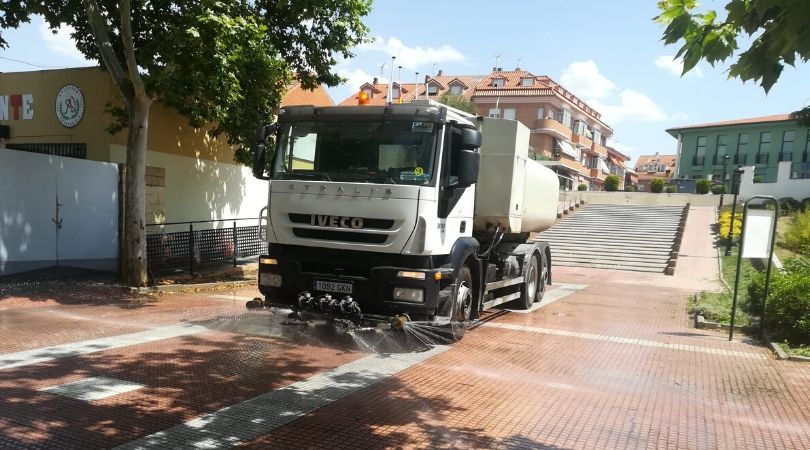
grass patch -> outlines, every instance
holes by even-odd
[[[778,346],[786,353],[790,356],[797,356],[810,357],[810,346],[806,345],[801,346],[791,346],[789,342],[786,341],[777,343]]]
[[[787,259],[796,256],[796,253],[784,247],[783,248],[784,235],[792,220],[792,216],[783,216],[778,219],[777,224],[777,240],[774,251],[779,259],[784,262]]]
[[[690,313],[699,313],[708,321],[726,324],[730,324],[733,295],[733,291],[727,289],[720,293],[709,292],[701,292],[690,308]],[[753,323],[751,316],[745,312],[750,302],[747,295],[747,289],[753,276],[757,271],[748,259],[743,259],[741,263],[737,313],[735,321],[735,325],[745,326]],[[721,247],[722,273],[725,280],[733,290],[735,280],[738,248],[734,247],[730,256],[723,256]]]

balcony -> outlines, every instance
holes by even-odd
[[[593,141],[587,138],[586,136],[577,134],[573,134],[571,138],[571,142],[580,147],[588,150],[592,150],[594,145]]]
[[[793,152],[791,151],[781,151],[779,155],[779,161],[792,161],[793,157]]]
[[[756,155],[756,159],[755,163],[758,164],[767,164],[769,159],[769,155],[766,153],[760,153]]]
[[[747,159],[747,155],[745,154],[737,154],[739,155],[735,155],[734,162],[734,164],[742,165],[746,164]]]
[[[560,138],[571,141],[573,131],[561,123],[553,119],[537,119],[535,129],[536,132],[550,135],[556,138]]]
[[[590,170],[590,176],[591,178],[595,178],[600,180],[603,181],[606,179],[607,175],[601,170],[597,168],[593,168],[591,169]]]
[[[580,162],[564,157],[561,157],[559,160],[562,165],[570,169],[574,170],[583,175],[587,175],[589,173],[589,169],[584,167]]]
[[[596,142],[594,142],[592,147],[594,151],[600,155],[605,156],[609,155],[608,154],[608,148]]]

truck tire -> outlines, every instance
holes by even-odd
[[[450,321],[447,325],[443,326],[443,335],[451,342],[456,342],[462,339],[466,331],[473,306],[473,289],[471,272],[468,266],[464,265],[460,270],[457,280],[453,289],[452,300],[449,317]]]
[[[543,299],[548,282],[549,272],[548,260],[545,256],[540,256],[540,278],[537,291],[535,295],[534,302],[539,302]]]
[[[537,253],[533,253],[529,261],[524,282],[521,287],[521,295],[517,305],[522,309],[529,309],[535,301],[539,290],[542,283],[541,278],[541,274],[542,268]]]

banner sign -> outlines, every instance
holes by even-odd
[[[772,230],[775,225],[775,211],[764,209],[748,209],[745,221],[745,229],[742,238],[742,258],[758,258],[765,259],[769,258],[771,245]]]

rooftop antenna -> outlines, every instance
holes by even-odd
[[[499,62],[501,56],[500,54],[496,54],[495,57],[495,63],[494,70],[497,70]]]
[[[436,62],[432,63],[432,72],[431,70],[432,76],[435,76],[436,72],[436,63],[434,63]]]
[[[516,67],[517,69],[515,70],[519,70],[520,69],[520,65],[522,60],[522,58],[518,58],[517,60]]]
[[[402,104],[402,86],[401,73],[402,65],[399,65],[398,68],[397,82],[399,86],[398,87],[399,92],[398,95],[398,102]]]
[[[415,89],[414,95],[414,99],[418,99],[418,83],[419,73],[417,70],[415,73],[415,80],[414,91]]]
[[[390,105],[392,104],[393,86],[392,82],[393,78],[394,62],[396,58],[396,56],[391,56],[392,62],[390,72],[390,76],[388,85],[387,98],[387,104]]]
[[[384,61],[383,63],[379,65],[380,75],[380,80],[382,80],[384,75],[384,69],[386,64]]]

